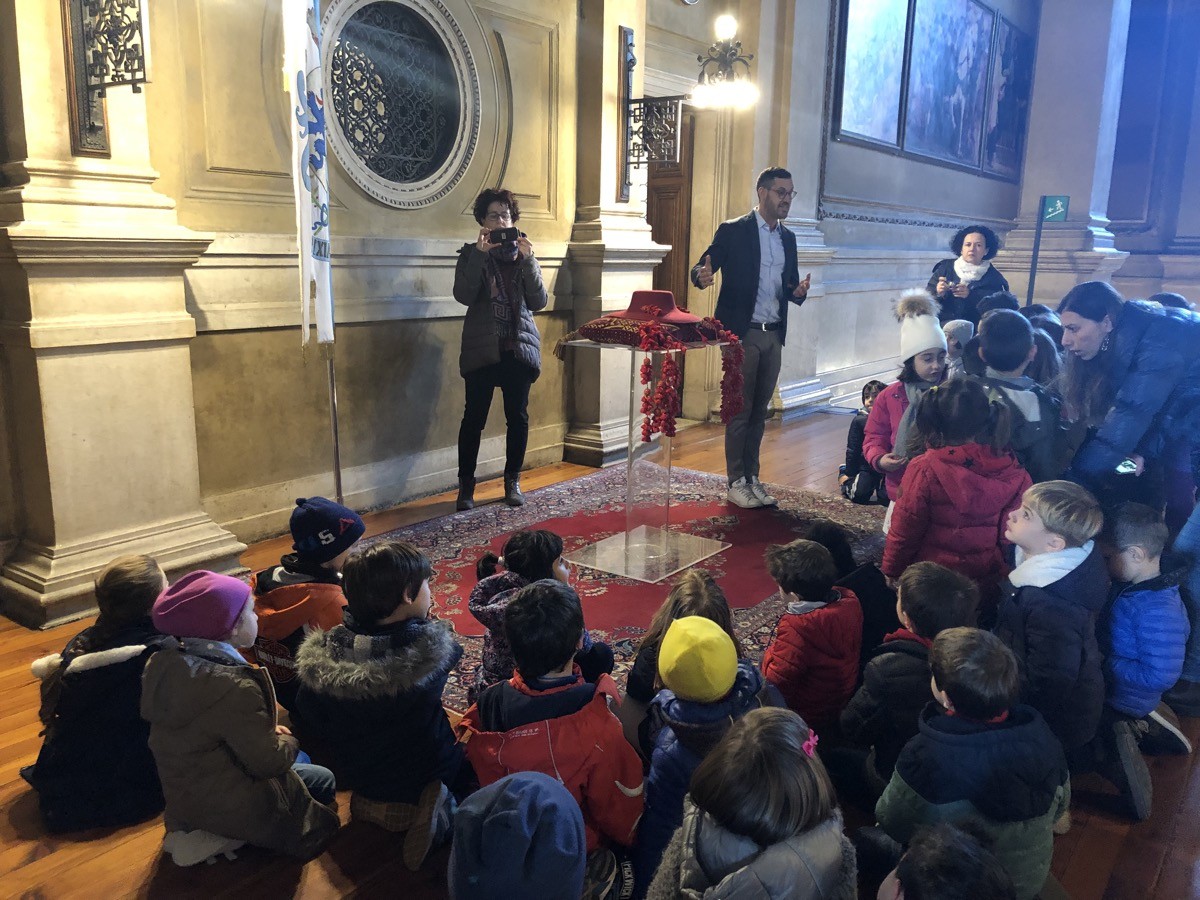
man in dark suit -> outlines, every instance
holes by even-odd
[[[794,193],[791,173],[779,167],[763,170],[756,183],[758,206],[746,216],[722,223],[701,259],[691,270],[691,282],[703,290],[711,285],[716,271],[724,272],[714,316],[742,340],[745,353],[743,366],[744,408],[726,427],[725,449],[730,502],[746,509],[778,504],[759,480],[759,452],[770,402],[780,370],[789,302],[801,305],[807,297],[811,276],[799,280],[795,235],[783,226]]]

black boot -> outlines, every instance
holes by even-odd
[[[456,501],[456,510],[461,511],[472,509],[474,505],[473,495],[475,487],[475,478],[459,478],[459,492]]]
[[[504,502],[511,507],[519,507],[523,505],[525,500],[520,487],[519,476],[506,476],[504,478]]]

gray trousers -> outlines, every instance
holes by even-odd
[[[765,331],[751,328],[742,339],[745,357],[742,367],[743,379],[743,410],[728,424],[725,435],[725,451],[728,481],[731,485],[742,477],[758,477],[760,447],[769,408],[781,367],[782,343],[782,331]]]

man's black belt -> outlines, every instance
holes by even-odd
[[[781,321],[771,322],[772,323],[751,322],[749,327],[754,330],[761,330],[765,332],[778,330],[781,326]]]

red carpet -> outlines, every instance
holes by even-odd
[[[882,507],[852,505],[842,498],[771,485],[771,491],[780,501],[779,509],[743,510],[725,502],[725,478],[676,468],[673,480],[672,527],[685,533],[727,541],[733,546],[697,564],[717,580],[735,611],[737,630],[756,657],[768,641],[782,608],[762,559],[767,544],[796,540],[814,518],[829,518],[849,529],[858,559],[878,558],[882,545]],[[508,535],[519,529],[544,528],[561,535],[568,551],[625,530],[624,504],[625,470],[621,465],[531,493],[524,508],[510,509],[499,502],[436,519],[383,536],[411,541],[429,555],[434,564],[434,615],[452,622],[466,650],[459,672],[469,677],[476,669],[482,628],[467,609],[467,599],[475,583],[475,563],[487,548],[499,554]],[[586,569],[575,571],[575,586],[583,603],[586,624],[595,637],[612,643],[618,662],[617,676],[622,676],[632,659],[637,641],[669,591],[673,578],[654,585]],[[452,706],[460,693],[452,681],[446,699]]]

